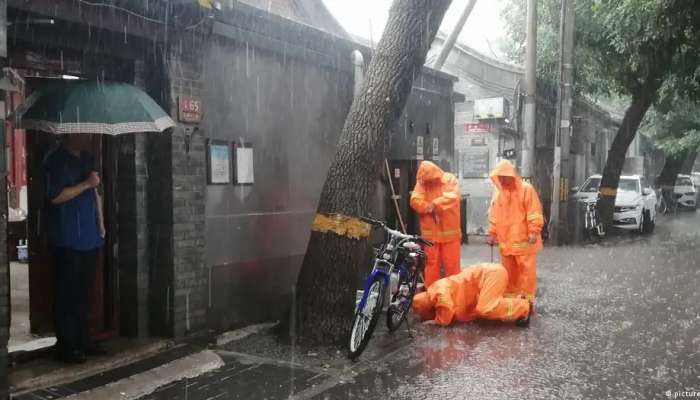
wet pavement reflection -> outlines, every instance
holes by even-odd
[[[700,213],[681,213],[677,216],[660,218],[656,232],[650,236],[620,235],[598,245],[544,250],[540,257],[537,314],[528,330],[497,323],[479,323],[463,324],[444,329],[428,326],[417,326],[415,340],[403,351],[358,376],[353,383],[338,386],[322,394],[318,398],[460,399],[469,398],[491,399],[514,398],[589,399],[618,398],[665,398],[667,391],[700,390],[700,221]],[[467,260],[476,261],[473,254],[465,254]]]
[[[217,349],[227,366],[191,380],[174,383],[155,392],[148,399],[212,399],[216,398],[315,399],[502,399],[639,399],[666,398],[684,390],[700,390],[700,212],[660,218],[655,234],[646,236],[623,234],[609,238],[601,244],[560,248],[545,248],[539,259],[537,311],[529,328],[519,328],[510,323],[480,322],[454,325],[446,328],[422,325],[413,320],[413,338],[403,328],[391,335],[380,323],[367,349],[357,362],[351,362],[337,348],[316,348],[299,345],[281,345],[270,333],[252,335]],[[472,244],[463,248],[463,265],[490,260],[490,251],[486,245]]]

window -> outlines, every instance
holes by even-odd
[[[676,186],[693,186],[692,182],[691,182],[690,178],[686,177],[678,177],[676,181]]]
[[[588,193],[597,192],[599,188],[600,184],[601,178],[589,178],[584,184],[581,190],[581,192],[586,192]]]
[[[637,179],[621,179],[619,183],[618,188],[619,191],[632,192],[640,193],[641,191],[639,187],[639,180]]]

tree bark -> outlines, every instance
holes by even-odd
[[[600,196],[598,207],[601,219],[606,229],[612,227],[615,201],[619,182],[629,146],[635,137],[642,119],[652,104],[667,74],[673,54],[669,48],[664,48],[659,50],[651,60],[652,64],[643,82],[637,85],[632,92],[632,100],[614,139],[607,158],[600,185]]]
[[[681,153],[667,156],[663,167],[659,175],[657,185],[662,188],[673,188],[678,175],[683,172],[684,167],[690,158],[695,159],[696,151],[685,151]]]
[[[372,57],[361,92],[354,100],[339,139],[337,150],[322,190],[317,215],[337,215],[356,217],[365,215],[385,156],[385,132],[395,123],[404,107],[411,89],[415,75],[419,73],[425,61],[426,55],[451,0],[394,0],[385,30]],[[296,303],[291,306],[295,311],[290,321],[289,332],[316,344],[343,343],[347,338],[354,308],[355,294],[360,273],[369,271],[366,261],[367,238],[354,239],[348,236],[332,232],[323,233],[314,227],[296,285]]]
[[[682,167],[680,171],[680,173],[685,174],[691,174],[698,154],[698,149],[696,148],[688,151],[688,153]]]
[[[606,229],[612,225],[616,195],[620,177],[625,162],[628,149],[646,112],[652,104],[652,98],[656,91],[645,90],[636,95],[632,99],[632,103],[626,112],[621,125],[617,132],[609,151],[600,186],[600,197],[598,205],[602,221]]]

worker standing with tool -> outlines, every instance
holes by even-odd
[[[452,174],[445,172],[435,164],[429,161],[422,161],[418,169],[416,183],[410,199],[410,206],[419,214],[420,222],[421,236],[436,245],[426,249],[425,284],[427,288],[440,277],[440,265],[443,265],[446,277],[460,272],[461,233],[460,224],[460,192],[457,178]]]
[[[538,195],[533,186],[521,179],[512,163],[507,160],[501,160],[489,176],[496,187],[489,210],[489,245],[498,244],[501,255],[501,262],[507,271],[509,278],[509,283],[506,289],[506,296],[511,295],[522,296],[533,302],[536,291],[536,260],[537,254],[543,247],[541,234],[544,224],[542,206]]]

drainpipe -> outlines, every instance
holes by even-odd
[[[358,96],[362,87],[364,80],[364,58],[362,54],[359,50],[354,50],[352,53],[353,71],[354,83],[353,98]]]
[[[439,70],[441,69],[446,59],[453,47],[466,22],[476,3],[476,0],[470,0],[463,11],[456,25],[445,42],[433,66],[434,69]]]

